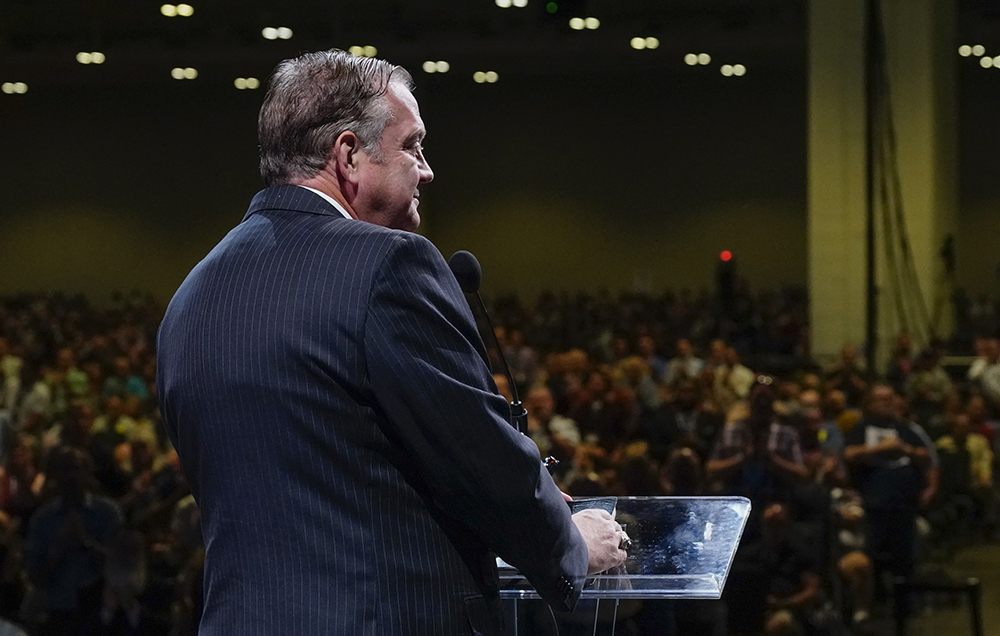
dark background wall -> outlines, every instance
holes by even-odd
[[[752,68],[745,78],[724,78],[715,71],[650,74],[503,75],[496,85],[476,85],[464,77],[415,74],[423,116],[428,126],[427,154],[437,177],[422,196],[423,231],[447,255],[457,249],[471,249],[483,262],[487,292],[517,290],[530,295],[542,289],[652,289],[710,286],[719,251],[730,249],[755,287],[806,284],[806,115],[804,70],[755,74]],[[166,300],[199,258],[239,220],[260,183],[256,167],[255,116],[264,92],[180,81],[175,85],[100,90],[54,89],[0,101],[0,292],[41,289],[84,291],[99,298],[116,288],[149,290]],[[1000,90],[991,76],[962,82],[962,209],[958,242],[959,281],[979,293],[994,291],[1000,223],[995,134],[978,133],[970,123],[991,116]]]

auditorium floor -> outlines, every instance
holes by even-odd
[[[984,631],[984,636],[1000,636],[1000,545],[994,543],[990,545],[980,545],[969,547],[956,554],[952,560],[942,567],[953,578],[977,577],[982,583],[982,608]],[[910,623],[910,636],[963,636],[972,634],[969,611],[965,600],[949,605],[945,598],[939,597],[933,605],[922,611]]]

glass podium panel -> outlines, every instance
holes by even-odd
[[[616,520],[623,525],[632,543],[626,563],[613,570],[588,577],[581,598],[652,599],[719,599],[750,511],[750,501],[741,497],[619,497],[616,502]],[[500,567],[501,599],[539,599],[526,579],[511,567]],[[573,500],[574,509],[615,506],[614,498]]]

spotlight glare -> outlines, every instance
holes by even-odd
[[[90,64],[93,60],[92,55],[87,52],[79,52],[76,56],[77,62],[81,64]]]
[[[993,66],[994,62],[993,58],[983,56],[985,57],[980,58],[980,63],[981,67],[986,68],[990,68]]]
[[[723,76],[729,77],[734,74],[734,67],[728,64],[726,64],[721,66],[720,71]]]
[[[371,45],[367,45],[363,47],[363,55],[366,57],[375,57],[377,54],[377,48]]]
[[[364,55],[364,48],[360,46],[352,46],[347,50],[352,54],[359,57]]]
[[[234,80],[234,85],[236,89],[243,90],[247,89],[247,83],[245,78],[239,77]]]
[[[9,82],[4,82],[0,88],[4,94],[14,94],[14,84]]]
[[[278,35],[278,30],[273,27],[265,27],[261,33],[264,38],[268,40],[273,40],[277,39]]]
[[[630,40],[630,44],[633,49],[640,50],[644,49],[646,46],[646,42],[644,38],[639,37],[635,37]]]
[[[197,70],[191,67],[187,67],[183,69],[182,74],[185,79],[193,80],[197,78],[198,74]]]
[[[172,78],[179,80],[184,79],[184,68],[174,67],[170,73]]]
[[[733,256],[731,251],[727,250],[723,250],[720,254],[720,260],[724,262],[728,262],[732,260]]]
[[[91,60],[93,64],[102,64],[106,61],[106,57],[103,53],[99,52],[91,52]]]
[[[498,80],[498,74],[493,71],[487,71],[485,74],[485,81],[488,83],[496,83]]]
[[[513,4],[515,7],[522,8],[526,7],[528,3],[527,0],[513,0]]]
[[[707,65],[711,63],[711,56],[706,53],[702,53],[698,55],[698,63],[701,65]]]
[[[437,70],[437,66],[435,62],[431,61],[426,61],[422,64],[422,68],[425,73],[435,73]]]
[[[592,17],[587,17],[584,22],[587,29],[594,30],[598,29],[600,27],[600,23],[599,19]]]
[[[733,75],[737,76],[741,76],[745,75],[746,71],[746,67],[741,64],[737,64],[733,66]]]
[[[286,27],[279,27],[277,30],[277,34],[278,38],[286,40],[291,38],[294,32],[290,28]]]
[[[552,14],[558,11],[558,4],[555,2],[548,2],[546,5],[546,11],[551,14]]]
[[[996,68],[1000,68],[1000,55],[993,57],[993,67]]]
[[[690,66],[694,66],[698,64],[698,55],[691,53],[685,55],[684,60],[686,64]]]
[[[965,57],[969,57],[972,53],[972,47],[968,45],[961,45],[958,50],[960,56]]]
[[[438,73],[447,73],[450,69],[450,64],[446,61],[441,60],[437,62],[435,66]]]
[[[646,49],[656,49],[660,45],[660,41],[655,37],[647,37],[645,39]]]
[[[971,51],[972,55],[977,57],[985,55],[985,46],[977,44],[971,47]]]
[[[586,25],[584,19],[578,17],[570,18],[569,25],[573,30],[583,30]]]
[[[27,93],[28,87],[25,83],[21,82],[15,82],[13,85],[13,90],[15,94],[22,94]]]
[[[259,88],[261,82],[256,78],[250,77],[246,79],[246,85],[247,89],[253,90]]]
[[[175,17],[178,12],[176,6],[171,4],[163,4],[160,8],[161,14],[166,17]]]
[[[177,4],[176,9],[177,15],[184,17],[190,17],[195,12],[192,6],[188,4]]]
[[[510,8],[512,4],[512,0],[495,0],[495,4],[500,8]]]
[[[473,78],[476,83],[484,83],[486,80],[486,72],[478,71],[473,74]]]

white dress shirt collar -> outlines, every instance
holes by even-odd
[[[353,219],[349,213],[334,199],[325,193],[313,188],[306,186],[298,186],[308,190],[320,196],[334,207],[346,218]]]

